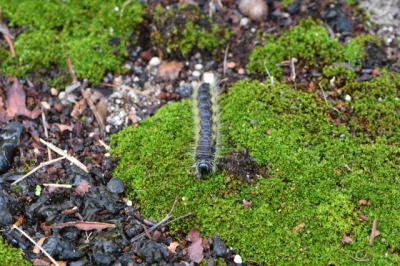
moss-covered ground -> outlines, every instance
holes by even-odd
[[[0,61],[2,65],[2,72],[8,74],[22,76],[40,71],[46,73],[50,67],[57,66],[59,73],[55,79],[64,80],[70,75],[66,68],[66,55],[70,55],[78,78],[87,78],[93,82],[98,82],[107,71],[121,71],[121,62],[123,57],[127,55],[127,43],[135,41],[130,38],[135,29],[142,20],[144,13],[144,6],[135,1],[130,1],[124,6],[125,1],[120,0],[106,1],[99,0],[91,1],[72,0],[64,1],[37,1],[23,0],[19,1],[2,1],[0,5],[2,12],[2,17],[10,21],[10,26],[29,27],[19,35],[14,42],[17,58],[13,59],[10,52],[0,46]],[[57,84],[57,80],[50,81]]]

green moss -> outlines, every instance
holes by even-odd
[[[195,49],[199,49],[210,52],[214,55],[223,47],[231,35],[228,29],[221,24],[214,24],[212,19],[201,13],[199,7],[195,5],[186,4],[182,5],[173,5],[167,10],[159,4],[155,10],[153,19],[154,27],[151,36],[152,44],[156,46],[160,54],[168,56],[173,55],[180,55],[185,56]]]
[[[61,73],[69,73],[65,70],[66,64],[66,55],[70,55],[78,78],[87,78],[93,82],[98,81],[106,71],[121,71],[121,59],[127,55],[126,44],[129,40],[129,35],[141,21],[144,14],[143,7],[134,0],[123,8],[124,1],[118,0],[104,2],[100,0],[88,1],[71,0],[67,1],[52,1],[40,2],[25,0],[22,1],[7,1],[2,3],[3,17],[10,19],[10,26],[20,26],[29,25],[29,28],[17,37],[14,43],[18,59],[12,59],[10,53],[0,52],[3,72],[13,75],[24,75],[31,71],[46,71],[52,64],[61,68]],[[109,44],[110,37],[120,38],[120,43],[114,47]],[[119,11],[114,11],[117,6]]]
[[[331,64],[335,62],[345,62],[359,68],[368,56],[363,50],[367,44],[374,44],[379,45],[379,39],[369,35],[362,35],[354,38],[346,45],[341,44],[337,39],[332,39],[323,25],[310,19],[302,20],[299,25],[286,31],[284,35],[277,39],[272,36],[267,36],[264,47],[256,47],[251,54],[248,69],[250,73],[260,73],[266,76],[266,67],[272,75],[278,78],[282,77],[282,68],[278,64],[290,58],[297,58],[296,68],[314,69],[319,72],[327,72],[328,74],[333,71]],[[347,71],[341,74],[347,75],[350,73]],[[355,74],[350,75],[355,77]]]
[[[6,244],[6,243],[3,238],[0,238],[0,265],[7,265],[11,266],[18,265],[32,265],[27,260],[23,259],[21,250],[19,249],[13,248]]]
[[[371,141],[367,134],[358,134],[351,138],[350,127],[333,125],[328,117],[330,110],[323,100],[313,94],[293,90],[287,86],[279,83],[271,85],[245,80],[234,85],[222,99],[224,133],[237,147],[225,147],[230,150],[247,148],[260,164],[267,165],[267,178],[260,178],[255,185],[243,184],[219,172],[208,178],[199,181],[190,174],[190,167],[193,163],[189,148],[193,141],[193,126],[189,101],[177,103],[162,107],[155,116],[142,122],[138,128],[130,127],[112,137],[112,152],[119,160],[115,174],[129,184],[128,195],[131,199],[139,200],[142,213],[158,220],[164,217],[176,195],[180,198],[174,213],[176,217],[189,212],[195,212],[197,216],[174,223],[172,229],[188,231],[194,227],[199,228],[202,235],[211,236],[216,233],[239,253],[246,260],[256,261],[264,265],[284,264],[289,265],[347,265],[354,263],[349,255],[354,257],[358,250],[365,249],[370,260],[366,265],[386,265],[400,263],[400,258],[397,254],[400,241],[400,216],[396,210],[400,204],[399,179],[400,161],[399,138],[390,133],[379,138],[392,138],[391,145],[386,141]],[[380,100],[373,94],[361,93],[353,98],[353,104],[371,108],[392,123],[390,130],[398,132],[400,125],[396,111],[400,107],[388,101],[379,106]],[[380,237],[376,238],[374,247],[369,247],[369,237],[373,218],[379,219]],[[345,247],[340,245],[343,234],[351,230],[354,234],[349,237],[354,241]],[[356,114],[361,119],[372,119],[362,107]],[[252,209],[242,207],[242,199],[250,197]],[[394,97],[397,92],[392,88],[384,90],[388,99]],[[358,201],[362,199],[371,200],[372,206],[359,206]],[[371,217],[369,222],[361,222],[357,217],[361,214]],[[367,90],[369,85],[361,82],[357,90]],[[305,228],[298,230],[293,230],[300,223],[305,223]],[[382,77],[388,83],[394,81],[387,77]],[[345,164],[352,170],[346,170]]]

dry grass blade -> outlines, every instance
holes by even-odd
[[[71,189],[72,187],[72,185],[62,184],[54,184],[44,183],[43,186],[47,187],[62,188],[66,188]]]
[[[69,222],[58,224],[51,226],[51,228],[59,228],[59,229],[70,226],[73,226],[80,230],[88,231],[91,230],[100,230],[108,228],[114,228],[116,227],[115,224],[106,223],[100,222],[91,222],[80,221],[76,222]]]
[[[80,162],[75,158],[71,156],[59,148],[52,144],[40,138],[40,142],[48,147],[55,152],[62,156],[63,156],[72,163],[79,167],[80,168],[87,173],[89,172],[86,166]]]
[[[12,183],[11,185],[16,185],[16,184],[35,172],[39,169],[43,167],[54,163],[66,158],[66,156],[64,156],[42,163],[38,166],[33,169],[29,172]]]

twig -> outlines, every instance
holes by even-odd
[[[66,158],[67,157],[63,156],[46,162],[43,162],[38,166],[33,169],[29,172],[12,183],[11,184],[11,185],[15,185],[19,182],[26,178],[28,176],[35,172],[39,169],[43,167],[54,163]]]
[[[369,244],[371,245],[369,246],[373,246],[374,244],[374,240],[376,236],[377,228],[378,220],[376,219],[374,219],[373,224],[371,235]]]
[[[319,86],[323,94],[323,97],[327,106],[327,107],[331,108],[337,112],[340,113],[340,111],[332,106],[329,105],[325,96],[325,93],[320,83],[318,83]]]
[[[3,34],[3,36],[7,43],[9,44],[11,53],[12,54],[12,58],[15,58],[16,56],[15,50],[13,44],[12,40],[11,39],[7,34]]]
[[[71,59],[69,55],[67,55],[66,60],[67,66],[74,83],[78,82],[78,79],[77,79],[75,71],[72,65]]]
[[[152,240],[152,237],[148,231],[146,226],[142,223],[141,224],[141,225],[143,228],[145,232],[145,233],[149,240]]]
[[[344,164],[344,166],[348,171],[353,172],[351,168],[346,164]]]
[[[12,228],[17,230],[22,234],[31,242],[41,250],[50,260],[54,265],[59,266],[59,265],[51,256],[48,252],[39,245],[27,234],[21,229],[18,227],[14,225],[13,224]]]
[[[44,132],[47,139],[49,137],[48,134],[46,118],[43,106],[41,110],[42,112],[42,122],[44,130]],[[49,161],[52,160],[51,151],[49,147],[47,147],[48,155],[48,159]]]
[[[367,253],[366,251],[362,249],[362,250],[357,251],[357,254],[356,252],[355,257],[352,256],[348,254],[347,253],[348,257],[349,257],[354,260],[358,262],[369,261],[370,259],[365,258],[367,257]],[[362,257],[359,256],[360,251],[361,252],[364,252],[364,256]]]
[[[274,80],[273,75],[272,77],[266,65],[266,60],[264,60],[264,67],[268,76],[270,80],[271,84],[274,84]]]
[[[85,90],[88,84],[88,80],[86,79],[84,79],[83,84],[79,87],[81,93],[85,99],[89,106],[91,110],[95,117],[100,129],[100,134],[101,138],[105,138],[105,131],[104,127],[105,127],[101,118],[97,111],[95,106],[91,100],[88,96]]]
[[[99,139],[99,143],[107,150],[110,150],[112,148],[110,146],[106,144],[103,140]]]
[[[190,216],[194,215],[194,212],[190,212],[186,214],[178,217],[170,221],[169,221],[163,225],[165,226],[178,220],[183,219]]]
[[[289,60],[290,72],[290,79],[294,84],[295,82],[296,77],[295,64],[298,60],[296,58],[292,58],[292,56]]]
[[[154,225],[150,228],[148,229],[148,233],[150,233],[156,229],[167,221],[172,217],[172,213],[178,200],[178,196],[177,196],[169,213],[160,221]],[[131,239],[131,243],[132,243],[140,239],[147,234],[145,232],[138,235]]]
[[[224,78],[226,76],[227,66],[227,59],[229,48],[229,43],[228,43],[226,48],[225,51],[223,66],[223,74]]]
[[[72,188],[72,185],[62,184],[56,184],[48,183],[44,183],[43,186],[48,187],[63,188],[68,188],[68,189]]]
[[[80,162],[75,158],[71,156],[62,150],[51,143],[47,142],[44,140],[40,138],[40,142],[47,146],[52,150],[62,156],[63,156],[72,163],[79,167],[80,168],[87,173],[89,173],[86,166]]]

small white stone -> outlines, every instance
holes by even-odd
[[[58,90],[54,88],[51,88],[50,91],[52,96],[57,96],[58,94]]]
[[[346,94],[348,95],[345,95],[345,101],[351,101],[351,99],[352,99],[350,95]]]
[[[119,10],[119,7],[115,7],[114,10],[116,12],[120,11]]]
[[[126,204],[128,207],[132,206],[132,202],[133,201],[129,200],[126,202]]]
[[[238,70],[238,74],[242,75],[245,74],[245,70],[242,68],[241,68]]]
[[[116,104],[120,104],[121,103],[121,99],[117,99],[115,100]]]
[[[249,19],[247,17],[243,17],[242,19],[241,17],[240,24],[241,26],[245,26],[249,23]]]
[[[110,157],[110,153],[105,153],[104,156],[106,157]]]
[[[192,72],[192,76],[195,77],[200,77],[201,74],[200,71],[195,70],[195,71]]]
[[[203,75],[203,82],[216,85],[216,78],[213,72],[205,72]]]
[[[235,255],[234,260],[235,263],[238,264],[242,264],[242,260],[240,255]]]
[[[156,66],[160,65],[161,61],[161,59],[157,57],[153,57],[149,62],[149,65],[152,66]]]
[[[197,64],[194,66],[195,70],[201,70],[203,67],[203,65],[201,64]]]

